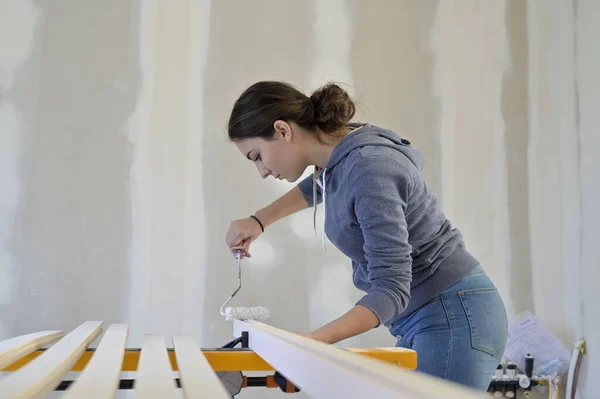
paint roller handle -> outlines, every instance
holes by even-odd
[[[251,257],[249,250],[250,244],[257,239],[260,234],[262,234],[262,229],[259,223],[251,217],[241,219],[231,222],[226,237],[226,244],[234,255],[241,253],[242,258]]]

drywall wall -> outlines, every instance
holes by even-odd
[[[594,23],[600,12],[597,2],[588,1],[529,2],[527,9],[528,34],[529,136],[529,222],[531,249],[533,305],[535,312],[571,351],[575,339],[584,337],[588,345],[588,353],[584,358],[579,383],[579,398],[594,398],[591,376],[598,375],[597,340],[600,324],[597,311],[591,310],[598,273],[598,259],[595,248],[598,238],[596,226],[600,219],[595,205],[598,200],[599,144],[597,139],[599,70],[600,52],[597,45],[598,29]]]
[[[0,157],[1,161],[0,178],[3,187],[0,203],[0,336],[7,336],[12,329],[15,305],[16,285],[19,273],[19,268],[10,249],[12,229],[15,223],[22,190],[22,183],[20,177],[20,166],[23,147],[23,121],[21,113],[10,94],[16,75],[32,51],[36,26],[40,18],[40,10],[31,1],[7,1],[0,5],[0,46],[3,50],[0,55],[0,126],[1,136]]]
[[[2,124],[2,147],[11,160],[12,183],[3,179],[1,187],[12,195],[17,187],[19,194],[11,219],[1,219],[8,236],[3,246],[2,270],[8,265],[13,271],[10,305],[0,319],[9,321],[8,334],[16,334],[42,328],[73,328],[84,319],[122,320],[122,310],[126,300],[127,250],[130,238],[128,186],[129,147],[123,123],[133,111],[138,88],[137,60],[131,55],[136,53],[136,36],[130,34],[135,21],[130,6],[117,1],[84,4],[76,1],[62,1],[57,3],[1,2],[10,12],[1,12],[3,37],[11,41],[3,45],[3,67],[14,68],[11,88],[2,94],[2,103],[9,101],[19,118],[18,123]],[[18,62],[12,65],[6,63],[6,54],[18,54]]]
[[[142,88],[138,96],[136,109],[128,122],[128,132],[133,148],[133,157],[130,171],[131,185],[132,244],[129,253],[129,274],[131,284],[128,291],[128,310],[127,317],[132,329],[129,339],[130,345],[141,345],[143,334],[149,332],[164,334],[183,330],[197,340],[201,338],[204,316],[206,235],[203,174],[204,165],[200,150],[203,136],[204,70],[207,58],[210,8],[211,1],[170,3],[149,1],[140,3],[139,24],[139,52]]]
[[[572,311],[577,312],[581,320],[581,332],[587,343],[587,354],[584,359],[580,377],[579,398],[591,399],[597,395],[597,389],[594,385],[595,379],[600,373],[600,313],[594,306],[597,296],[597,283],[600,279],[600,257],[597,250],[599,236],[597,227],[600,223],[600,173],[600,136],[598,132],[600,124],[600,115],[598,111],[600,107],[600,50],[597,39],[600,35],[600,28],[596,22],[600,14],[600,3],[592,0],[580,0],[575,3],[576,64],[575,68],[577,101],[577,124],[579,132],[578,150],[579,156],[579,182],[581,190],[580,204],[581,218],[580,267],[581,273],[577,276],[580,290],[568,292],[573,296],[581,298],[577,308]]]
[[[575,124],[574,77],[573,72],[574,40],[572,22],[573,18],[572,5],[567,2],[555,2],[552,7],[531,2],[528,8],[529,65],[529,118],[530,124],[528,161],[529,181],[529,219],[531,243],[532,289],[536,314],[563,340],[573,340],[568,335],[569,328],[565,323],[565,301],[573,296],[566,295],[563,279],[557,279],[555,273],[568,277],[564,264],[565,260],[578,262],[578,248],[564,238],[563,232],[568,231],[571,236],[578,237],[578,230],[568,222],[579,217],[577,209],[579,194],[578,188],[566,190],[577,183],[577,155],[576,151],[577,133]],[[553,26],[566,26],[563,31],[552,33]],[[552,228],[548,228],[548,220],[552,220]],[[548,297],[548,289],[555,294]],[[565,35],[571,39],[561,40]]]
[[[481,262],[497,285],[511,314],[511,300],[508,290],[511,273],[511,250],[509,236],[509,214],[507,196],[506,149],[504,116],[502,112],[503,80],[510,63],[505,1],[486,2],[472,1],[445,1],[439,3],[433,28],[432,47],[435,54],[434,92],[438,98],[440,109],[438,132],[441,148],[441,184],[440,201],[445,213],[464,234],[467,246]]]
[[[205,1],[84,3],[62,0],[53,2],[2,2],[0,10],[0,66],[1,201],[0,206],[0,337],[47,328],[70,329],[86,318],[128,322],[132,327],[129,346],[139,345],[143,333],[189,332],[203,347],[219,346],[231,339],[231,323],[225,323],[217,310],[237,285],[237,268],[223,241],[230,220],[244,217],[281,195],[292,184],[260,179],[256,170],[226,139],[226,122],[233,102],[244,88],[260,79],[286,79],[308,92],[330,78],[345,83],[358,100],[358,119],[394,129],[425,153],[427,181],[456,226],[464,232],[468,245],[498,285],[511,313],[531,309],[569,346],[577,335],[588,336],[590,355],[582,372],[582,394],[592,395],[586,377],[597,374],[594,337],[600,328],[596,313],[584,304],[591,302],[598,263],[595,253],[598,196],[597,161],[598,54],[594,44],[599,30],[591,22],[599,11],[592,1],[542,3],[511,1],[384,1],[376,5],[350,1],[286,3],[264,0],[250,4]],[[312,329],[344,313],[362,294],[351,285],[349,261],[330,244],[325,252],[307,210],[274,225],[253,246],[253,258],[243,262],[243,288],[232,304],[270,306],[273,324],[292,330]],[[342,343],[355,346],[386,346],[396,341],[382,328]],[[266,397],[279,393],[248,390],[242,397]]]

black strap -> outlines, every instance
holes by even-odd
[[[264,230],[264,225],[262,223],[256,216],[252,215],[250,215],[250,217],[256,220],[259,224],[263,233],[264,233],[265,229]]]

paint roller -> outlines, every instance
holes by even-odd
[[[265,320],[269,318],[269,309],[263,306],[245,307],[225,307],[238,292],[241,288],[241,259],[244,248],[236,247],[231,249],[234,253],[234,256],[237,260],[238,274],[238,287],[230,296],[221,307],[220,310],[221,315],[225,317],[226,321],[233,320]]]

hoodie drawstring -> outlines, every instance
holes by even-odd
[[[315,183],[316,182],[322,190],[323,196],[322,194],[323,214],[322,223],[321,227],[322,241],[323,248],[326,250],[325,230],[326,212],[326,168],[324,168],[323,173],[323,182],[321,183],[317,173],[318,170],[316,166],[313,176],[313,225],[315,233],[317,236],[316,219],[316,213],[317,203],[316,205],[317,191]]]

